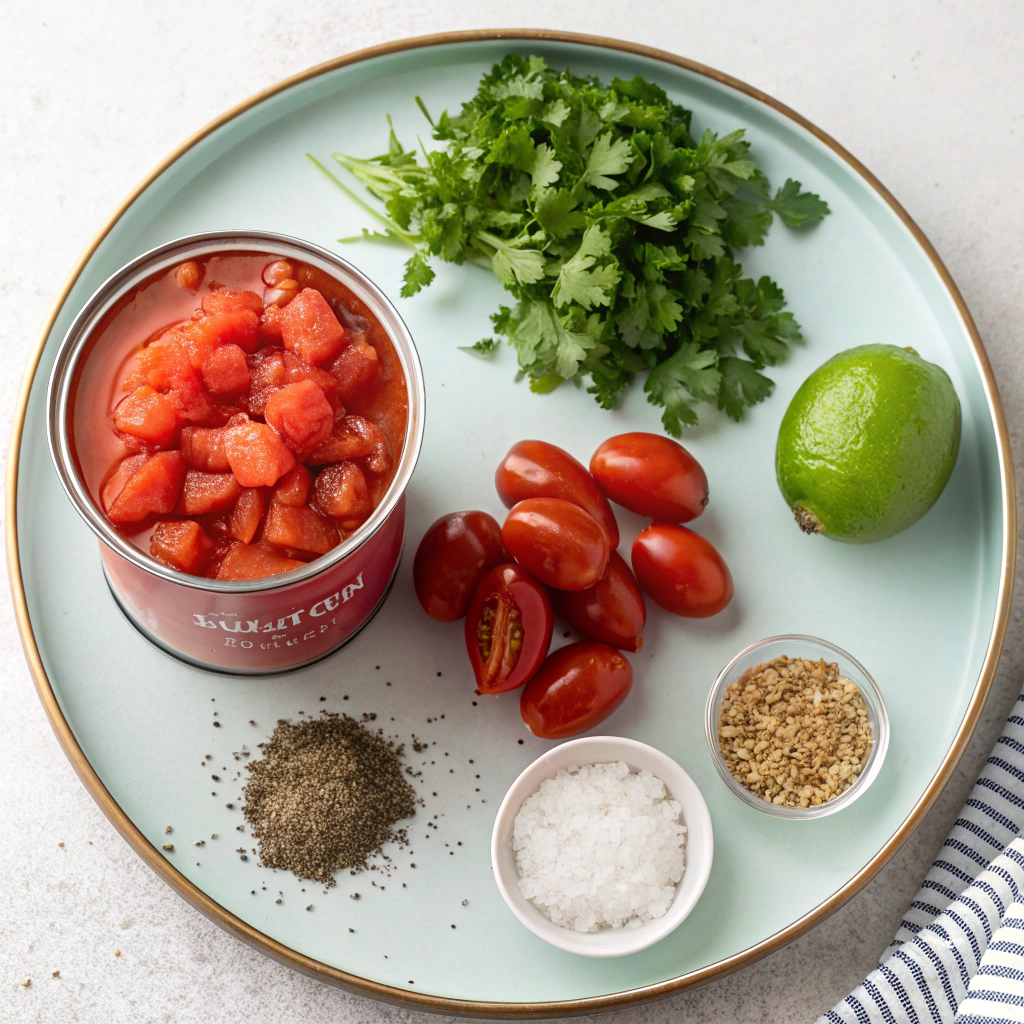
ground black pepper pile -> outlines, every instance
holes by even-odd
[[[244,815],[257,842],[263,866],[291,870],[294,874],[332,887],[336,870],[366,868],[368,860],[386,842],[398,838],[392,825],[415,813],[415,793],[395,750],[386,740],[349,716],[323,713],[322,717],[295,723],[280,719],[269,741],[261,745],[263,757],[247,765],[249,777],[244,789]]]

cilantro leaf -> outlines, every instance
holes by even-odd
[[[562,165],[555,157],[553,148],[546,144],[541,144],[535,148],[529,170],[532,180],[533,187],[537,189],[552,185],[557,181]]]
[[[773,382],[759,372],[751,362],[740,358],[728,356],[720,359],[721,381],[717,405],[731,418],[739,422],[745,407],[759,403],[770,395],[774,387]]]
[[[694,227],[687,234],[685,240],[695,258],[708,260],[721,258],[726,255],[725,244],[720,236]]]
[[[762,245],[772,222],[772,212],[755,202],[749,202],[736,198],[732,198],[723,202],[722,207],[726,214],[726,219],[721,228],[722,239],[732,248],[739,248]]]
[[[538,394],[549,394],[565,381],[558,373],[548,373],[540,376],[531,378],[529,385],[531,392]]]
[[[694,406],[696,400],[714,401],[718,396],[721,380],[714,351],[702,350],[692,343],[682,347],[650,371],[644,386],[651,402],[663,407],[662,423],[669,434],[679,438],[684,427],[695,425],[698,421]]]
[[[787,226],[796,228],[820,220],[831,211],[828,205],[816,194],[809,192],[801,192],[801,183],[792,179],[788,179],[777,192],[771,203],[771,208]]]
[[[535,376],[541,376],[544,369],[549,368],[564,380],[575,375],[588,350],[594,346],[594,339],[585,333],[569,329],[549,302],[532,300],[522,304],[516,316],[509,323],[508,335],[518,354],[521,367]]]
[[[544,261],[543,254],[536,250],[517,250],[508,246],[502,246],[497,249],[492,258],[492,265],[496,275],[507,286],[517,283],[528,284],[538,281],[544,276]]]
[[[500,340],[490,337],[481,339],[469,346],[459,346],[460,350],[476,356],[480,358],[489,358],[497,350],[500,345]]]
[[[564,189],[544,188],[536,194],[533,213],[537,221],[544,230],[555,239],[565,238],[584,228],[586,221],[584,214],[578,210],[579,198],[574,196],[572,192]]]
[[[634,374],[612,361],[602,361],[587,368],[591,378],[591,383],[587,390],[603,409],[613,409],[619,406],[622,394],[634,379]]]
[[[596,188],[607,190],[613,189],[619,184],[610,175],[623,173],[629,166],[633,158],[633,150],[628,140],[624,139],[615,140],[610,133],[606,133],[597,138],[589,154],[584,179]]]
[[[785,357],[789,347],[785,341],[775,335],[770,320],[750,318],[738,326],[742,336],[744,350],[756,367],[760,368],[766,365],[773,365]]]
[[[561,126],[571,113],[570,107],[560,98],[549,104],[544,109],[540,116],[541,120],[546,122],[556,128]]]
[[[619,278],[619,269],[613,265],[594,266],[597,259],[610,255],[611,239],[598,224],[588,227],[575,254],[561,266],[552,294],[555,307],[563,307],[574,301],[588,311],[596,305],[609,305],[612,289]]]
[[[435,272],[428,262],[422,251],[417,250],[406,263],[400,295],[404,298],[410,297],[431,283],[435,277]]]
[[[543,253],[535,249],[520,249],[503,241],[492,233],[480,231],[476,236],[496,249],[491,258],[492,266],[496,275],[507,286],[530,284],[540,280],[544,275],[545,266]]]

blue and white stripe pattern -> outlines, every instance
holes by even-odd
[[[851,994],[817,1021],[821,1024],[1024,1024],[1024,837],[1017,838],[1024,829],[1024,694],[1020,696],[980,777],[880,964]]]

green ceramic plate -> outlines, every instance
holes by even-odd
[[[39,689],[61,739],[93,794],[140,854],[190,901],[238,936],[326,980],[434,1008],[503,1015],[557,1013],[624,1004],[720,974],[780,945],[836,907],[880,868],[937,795],[973,729],[993,674],[1007,613],[1014,530],[1005,428],[986,358],[956,290],[924,238],[878,184],[832,141],[771,100],[715,72],[637,46],[542,33],[483,33],[399,43],[318,68],[242,106],[175,154],[116,217],[73,277],[44,340],[15,436],[11,530],[16,600]],[[652,949],[615,961],[593,961],[558,952],[520,927],[492,882],[487,849],[492,817],[507,786],[546,745],[524,734],[515,697],[475,700],[458,624],[442,627],[423,616],[412,593],[409,557],[382,612],[353,644],[318,666],[280,678],[238,679],[192,671],[153,648],[122,618],[104,585],[94,539],[61,492],[45,448],[43,407],[47,374],[59,340],[82,302],[107,275],[145,249],[176,236],[217,228],[269,228],[331,247],[367,224],[367,216],[304,160],[306,149],[325,159],[334,148],[369,156],[386,148],[386,113],[403,140],[426,134],[414,94],[436,112],[470,97],[481,74],[508,50],[542,54],[550,64],[604,77],[646,75],[695,112],[695,125],[723,131],[746,125],[760,161],[775,182],[793,176],[828,199],[834,214],[813,230],[796,234],[777,224],[766,246],[742,256],[747,273],[769,273],[782,285],[808,339],[773,375],[777,393],[736,425],[708,411],[686,441],[708,471],[713,501],[697,525],[723,552],[736,578],[736,598],[726,613],[711,621],[683,621],[652,610],[632,696],[600,730],[635,737],[672,755],[702,788],[714,821],[717,853],[707,890],[684,926]],[[957,470],[938,504],[919,524],[891,541],[858,548],[806,537],[798,531],[776,489],[772,458],[777,425],[793,392],[810,371],[837,351],[869,340],[910,345],[949,371],[964,406],[964,436]],[[720,667],[751,641],[783,632],[819,635],[852,652],[875,677],[888,703],[893,739],[882,773],[862,800],[835,817],[805,823],[777,820],[741,804],[717,777],[704,744],[701,711]],[[440,268],[436,284],[413,300],[398,299],[403,252],[367,243],[343,250],[399,304],[422,354],[428,393],[427,441],[408,496],[410,549],[434,517],[456,508],[501,509],[491,486],[495,464],[524,435],[549,439],[585,460],[603,438],[626,429],[659,430],[658,416],[635,387],[622,409],[610,414],[570,387],[542,398],[516,382],[510,352],[484,363],[458,349],[484,335],[503,293],[493,276],[474,267]],[[409,753],[426,800],[393,875],[344,876],[332,891],[259,868],[241,824],[233,751],[257,746],[278,719],[326,709],[374,713],[386,732],[430,743],[422,754]],[[624,514],[625,553],[641,521]],[[174,853],[159,850],[173,824]]]

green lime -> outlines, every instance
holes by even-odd
[[[943,369],[921,358],[913,349],[871,343],[841,352],[813,372],[797,391],[781,422],[776,453],[776,470],[779,486],[802,530],[852,542],[871,542],[891,537],[920,519],[940,496],[954,467],[960,443],[961,408],[950,378]]]

